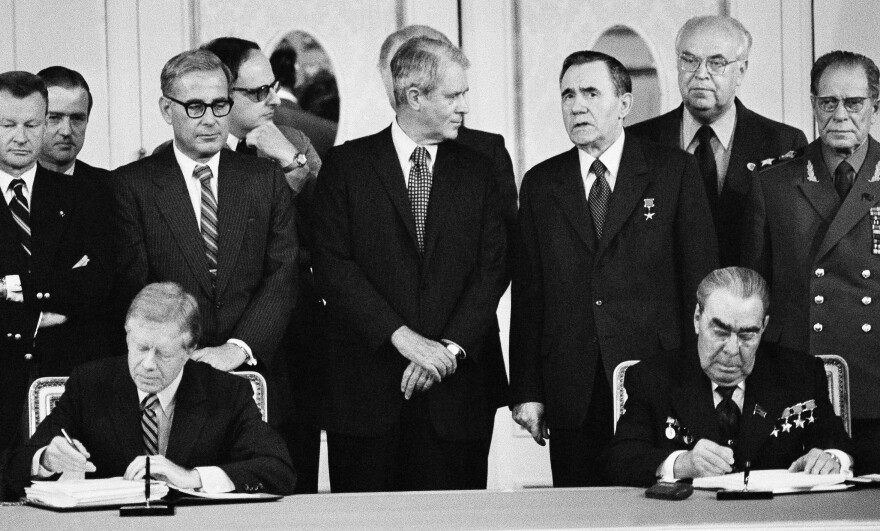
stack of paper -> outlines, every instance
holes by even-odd
[[[810,474],[802,472],[789,472],[784,469],[775,469],[773,470],[755,470],[750,473],[749,484],[749,490],[772,491],[776,493],[782,493],[815,490],[833,490],[846,487],[843,484],[849,476],[843,473],[822,475]],[[694,488],[710,489],[743,490],[744,486],[744,477],[743,472],[719,476],[695,478],[693,484]]]
[[[141,481],[133,481],[120,478],[111,478],[107,479],[89,479],[66,481],[32,481],[32,486],[25,489],[27,499],[39,503],[53,507],[62,508],[68,508],[131,504],[143,503],[145,499],[145,483]],[[150,490],[150,501],[156,501],[167,495],[169,489],[164,482],[152,480]]]

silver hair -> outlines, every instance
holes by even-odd
[[[753,41],[750,33],[741,22],[731,16],[713,15],[692,17],[681,28],[676,36],[675,47],[677,53],[681,52],[680,44],[686,34],[702,26],[707,25],[718,27],[723,27],[737,33],[741,36],[736,59],[747,61]]]
[[[392,50],[396,51],[402,43],[416,37],[425,37],[444,42],[452,46],[453,44],[446,35],[434,28],[426,25],[409,25],[388,35],[381,45],[378,66],[380,70],[389,67],[389,63],[393,56]]]
[[[409,89],[414,87],[426,94],[430,94],[440,82],[442,73],[441,69],[447,61],[451,61],[466,69],[470,66],[468,59],[457,47],[442,41],[425,37],[416,37],[405,42],[397,51],[391,61],[391,69],[393,81],[395,102],[398,106],[406,102],[406,94]]]
[[[172,95],[176,80],[188,73],[196,71],[205,72],[222,71],[227,81],[227,86],[231,85],[232,79],[231,71],[220,59],[217,55],[207,50],[201,49],[184,51],[168,60],[161,71],[160,80],[162,95]]]
[[[770,303],[769,289],[765,280],[760,274],[751,269],[740,267],[726,267],[728,268],[717,269],[710,273],[702,280],[697,289],[696,294],[697,301],[700,311],[704,309],[709,296],[716,291],[723,289],[743,299],[748,299],[752,297],[757,297],[761,300],[765,315],[768,314]]]
[[[134,298],[128,310],[126,317],[126,328],[131,318],[139,318],[150,322],[162,324],[178,324],[181,332],[188,332],[190,336],[188,348],[193,348],[197,345],[201,335],[200,314],[198,304],[194,297],[185,291],[181,285],[173,282],[162,282],[146,285]]]

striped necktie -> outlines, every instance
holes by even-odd
[[[31,233],[30,224],[29,205],[24,193],[25,182],[22,178],[17,178],[12,181],[9,188],[13,191],[14,196],[9,205],[11,213],[15,222],[18,227],[21,245],[29,259],[31,255]]]
[[[605,176],[606,172],[606,166],[598,158],[591,164],[590,171],[597,177],[589,192],[588,201],[594,225],[597,240],[601,241],[604,224],[607,215],[608,203],[611,193],[611,189]]]
[[[218,230],[217,203],[210,182],[213,176],[210,168],[206,164],[195,167],[193,176],[201,182],[201,233],[204,241],[209,271],[214,278],[217,272]]]
[[[150,394],[145,397],[141,403],[142,419],[142,432],[144,445],[144,449],[147,455],[157,455],[159,452],[159,434],[158,419],[155,407],[158,402],[158,398],[156,394]]]
[[[408,192],[415,222],[419,253],[423,255],[425,247],[424,240],[426,215],[432,186],[432,175],[427,166],[428,151],[424,146],[417,146],[411,156],[412,166],[410,170]]]

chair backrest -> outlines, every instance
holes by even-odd
[[[835,355],[818,355],[823,360],[828,386],[829,398],[835,413],[842,421],[847,433],[851,435],[851,424],[849,390],[849,372],[847,363],[842,357]],[[612,386],[614,405],[614,427],[616,432],[616,425],[620,417],[625,411],[625,404],[627,397],[624,385],[626,369],[639,362],[636,360],[630,360],[621,363],[614,369]]]
[[[31,385],[28,392],[28,421],[29,437],[34,434],[39,424],[51,413],[64,391],[68,377],[44,377],[36,379]],[[267,386],[265,378],[259,373],[251,371],[241,371],[231,373],[249,380],[253,389],[253,397],[261,413],[263,420],[268,422]]]

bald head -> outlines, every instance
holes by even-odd
[[[419,37],[425,37],[439,41],[454,47],[454,44],[450,41],[446,35],[432,27],[424,25],[410,25],[392,33],[384,40],[380,49],[379,61],[377,66],[380,72],[389,102],[394,109],[396,106],[394,95],[393,79],[391,71],[391,61],[399,48],[406,42],[411,39]]]

